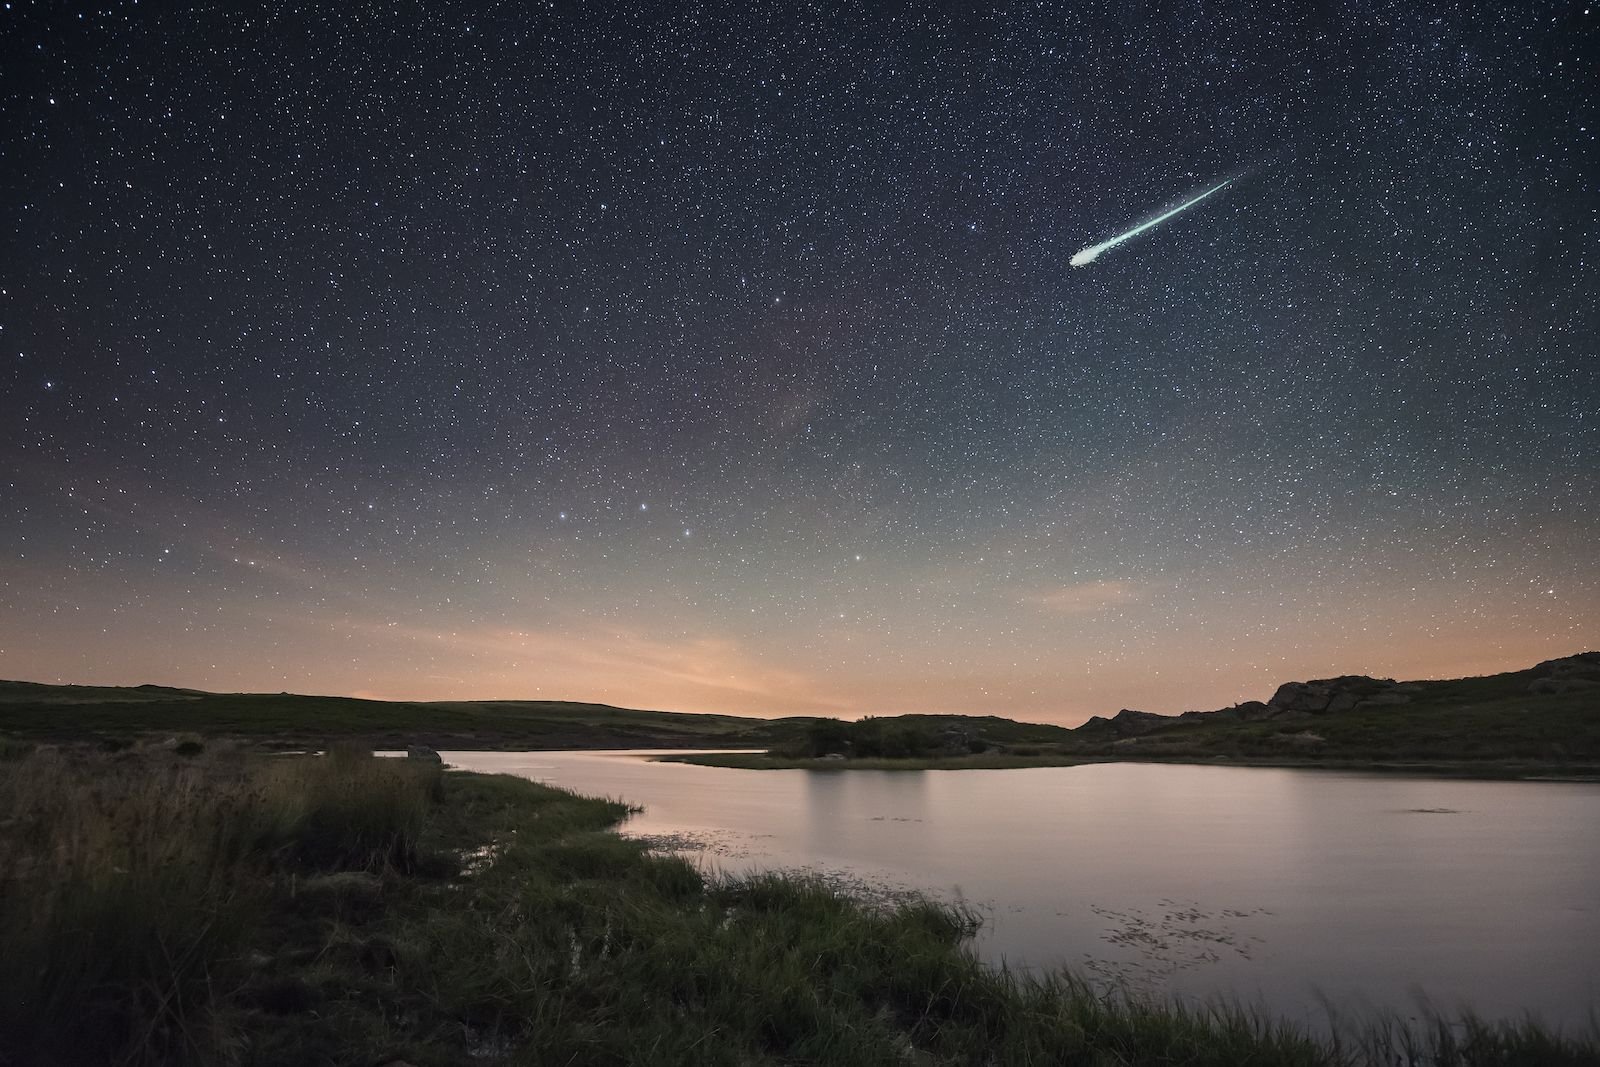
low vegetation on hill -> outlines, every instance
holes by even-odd
[[[956,717],[910,716],[843,722],[822,719],[794,727],[795,735],[770,747],[765,755],[734,754],[684,757],[688,762],[744,768],[853,768],[896,769],[1013,767],[1115,760],[1219,761],[1336,767],[1389,767],[1481,775],[1600,775],[1600,653],[1586,653],[1540,664],[1528,670],[1460,680],[1405,682],[1359,676],[1283,684],[1267,702],[1253,701],[1216,711],[1169,716],[1125,709],[1112,717],[1095,717],[1074,730],[1038,726],[1026,731],[996,728],[1027,726],[1002,720]]]
[[[1064,741],[1070,739],[1072,733],[1064,728],[989,717],[907,715],[894,717],[867,717],[853,722],[835,719],[816,719],[798,728],[795,736],[769,749],[769,755],[798,759],[845,757],[860,759],[919,759],[958,758],[983,754],[1005,744],[1036,744],[1044,740]]]
[[[1502,1024],[1473,1019],[1379,1020],[1325,1038],[1224,1006],[1178,1009],[1060,974],[1033,978],[984,968],[966,946],[972,915],[918,898],[891,907],[858,902],[803,877],[715,878],[608,831],[629,809],[511,778],[447,773],[425,760],[381,760],[347,747],[322,757],[247,755],[233,747],[197,743],[182,751],[138,747],[117,753],[42,750],[0,766],[0,1064],[231,1064],[244,1067],[293,1063],[829,1065],[890,1064],[1362,1065],[1595,1064],[1600,1036],[1561,1036],[1531,1021]]]
[[[1250,702],[1214,712],[1165,717],[1125,711],[1113,718],[1093,720],[1075,732],[1072,751],[1085,755],[1154,758],[1292,760],[1329,763],[1375,761],[1402,763],[1484,764],[1591,771],[1600,765],[1600,653],[1586,653],[1540,664],[1528,670],[1459,680],[1403,682],[1354,676],[1282,685],[1266,703]]]
[[[1239,762],[1326,766],[1391,766],[1491,775],[1600,773],[1600,652],[1543,662],[1531,669],[1479,678],[1405,682],[1357,676],[1284,684],[1267,700],[1171,717],[1127,709],[1074,729],[989,716],[925,715],[870,717],[854,722],[803,717],[772,719],[659,712],[555,701],[393,702],[284,694],[218,694],[151,686],[111,688],[0,682],[0,745],[90,741],[112,748],[191,734],[280,749],[317,748],[343,740],[382,749],[422,744],[442,749],[679,748],[765,751],[765,756],[731,754],[689,758],[693,762],[749,767],[1008,767],[1125,759]]]
[[[790,737],[796,727],[791,721],[635,710],[596,704],[555,701],[404,702],[287,694],[221,694],[154,686],[119,688],[0,682],[0,737],[27,742],[131,743],[189,733],[281,748],[314,748],[346,739],[381,749],[423,744],[442,749],[629,748],[760,748]]]

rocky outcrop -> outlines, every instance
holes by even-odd
[[[1397,682],[1391,679],[1354,675],[1283,683],[1267,702],[1250,701],[1214,711],[1188,711],[1173,717],[1126,709],[1111,717],[1094,716],[1076,731],[1085,741],[1131,745],[1148,734],[1181,725],[1200,725],[1213,720],[1247,722],[1267,720],[1285,724],[1303,720],[1309,725],[1319,717],[1352,712],[1406,707],[1421,698],[1428,707],[1439,707],[1441,700],[1476,701],[1514,696],[1521,692],[1539,695],[1584,693],[1578,703],[1586,707],[1589,700],[1600,701],[1600,651],[1590,651],[1543,662],[1530,669],[1479,679],[1462,679],[1472,692],[1458,697],[1456,689],[1441,694],[1432,682]],[[1300,740],[1276,742],[1311,747],[1320,742],[1319,736],[1307,729],[1298,734],[1276,733],[1276,737],[1294,737]]]
[[[1186,711],[1177,716],[1178,722],[1199,722],[1215,720],[1235,720],[1240,718],[1237,707],[1231,707],[1208,712],[1196,711]]]
[[[1536,694],[1551,694],[1600,689],[1600,652],[1584,652],[1572,656],[1541,662],[1529,672],[1534,676],[1527,689]]]
[[[1400,706],[1411,703],[1415,687],[1409,684],[1365,676],[1351,675],[1334,678],[1282,684],[1268,702],[1250,701],[1214,711],[1188,711],[1174,717],[1124,708],[1113,717],[1093,716],[1078,729],[1087,734],[1126,739],[1138,737],[1176,725],[1220,720],[1253,721],[1286,719],[1290,720],[1371,708]],[[1566,686],[1569,678],[1578,677],[1564,668],[1543,680],[1548,684]],[[1600,664],[1595,664],[1596,677],[1600,679]]]
[[[1256,721],[1271,717],[1272,710],[1268,704],[1260,701],[1247,701],[1228,709],[1236,713],[1237,718],[1243,721]]]
[[[1123,709],[1110,719],[1111,726],[1121,736],[1138,736],[1163,727],[1172,725],[1176,720],[1172,717],[1129,709]]]
[[[1302,712],[1313,715],[1335,713],[1369,707],[1392,706],[1410,703],[1410,692],[1396,681],[1356,675],[1304,682],[1285,682],[1267,703],[1267,713],[1262,717],[1273,718],[1287,712]]]
[[[1189,711],[1181,713],[1176,720],[1181,722],[1234,721],[1255,721],[1273,717],[1273,709],[1261,701],[1247,701],[1232,706],[1212,711]]]
[[[1119,738],[1139,737],[1152,731],[1175,725],[1185,719],[1181,716],[1169,716],[1123,708],[1113,717],[1093,716],[1077,729],[1092,734],[1109,735]]]

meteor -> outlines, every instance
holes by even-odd
[[[1085,248],[1073,255],[1069,261],[1072,267],[1082,267],[1092,262],[1102,253],[1120,244],[1138,234],[1178,214],[1231,184],[1236,179],[1230,178],[1169,211],[1109,240]]]

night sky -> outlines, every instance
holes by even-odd
[[[1343,673],[1435,678],[1515,668],[1600,645],[1600,114],[1600,4],[1540,3],[1014,4],[978,12],[932,4],[87,4],[11,0],[0,17],[0,678],[430,698],[529,697],[751,714],[955,711],[1073,722],[1123,707],[1170,712],[1266,697],[1278,681]],[[1070,258],[1232,178],[1222,191],[1076,269]]]

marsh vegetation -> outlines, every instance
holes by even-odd
[[[0,779],[0,932],[8,949],[0,969],[0,1056],[7,1062],[239,1063],[331,1062],[492,1063],[1139,1063],[1144,1064],[1593,1063],[1600,1046],[1528,1024],[1436,1019],[1417,1027],[1379,1020],[1327,1039],[1229,1007],[1185,1008],[1150,1002],[1065,974],[1034,978],[984,967],[964,944],[976,920],[963,909],[919,899],[874,906],[802,877],[717,878],[609,832],[629,809],[509,777],[442,773],[436,765],[338,749],[323,757],[261,757],[205,745],[94,754],[46,751],[11,759]]]

